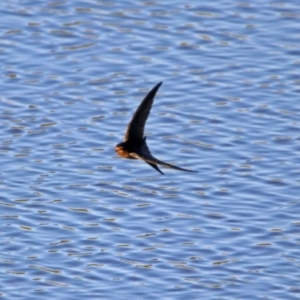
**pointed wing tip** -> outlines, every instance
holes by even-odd
[[[153,90],[154,89],[157,89],[157,91],[162,84],[163,84],[163,81],[162,81],[158,83],[154,86]]]
[[[148,94],[147,97],[150,93],[154,93],[153,98],[160,87],[163,83],[163,81],[162,81],[158,83],[157,83]]]

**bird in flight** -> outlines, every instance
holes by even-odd
[[[148,93],[135,112],[128,126],[125,134],[124,141],[115,146],[115,150],[118,155],[124,158],[131,159],[139,159],[144,161],[156,170],[163,175],[165,174],[157,167],[160,165],[168,167],[173,169],[185,171],[190,172],[198,172],[178,167],[168,163],[162,161],[154,157],[151,153],[147,145],[146,140],[146,136],[144,136],[144,130],[145,124],[149,115],[156,93],[163,82],[160,82]]]

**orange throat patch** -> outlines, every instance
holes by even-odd
[[[124,158],[125,158],[129,159],[134,158],[130,156],[128,151],[127,151],[122,148],[117,148],[116,146],[115,150],[118,155]]]

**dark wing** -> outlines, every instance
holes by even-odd
[[[181,168],[165,162],[159,160],[154,157],[151,153],[147,145],[145,143],[142,147],[142,150],[138,153],[130,153],[130,155],[138,159],[144,160],[145,161],[154,168],[159,171],[163,174],[158,168],[156,165],[157,164],[168,167],[173,169],[185,171],[190,172],[199,172],[197,171],[190,170],[182,168]]]
[[[125,135],[124,139],[125,141],[130,140],[142,140],[144,135],[144,130],[145,124],[149,115],[155,95],[160,86],[161,86],[162,82],[160,82],[148,93],[137,109],[128,125]]]

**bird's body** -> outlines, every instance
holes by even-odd
[[[198,172],[182,168],[166,163],[155,158],[151,153],[147,145],[146,140],[146,136],[144,136],[144,128],[152,106],[155,95],[162,83],[160,82],[148,93],[137,109],[128,125],[124,138],[124,142],[118,144],[115,148],[115,150],[119,156],[129,159],[139,159],[143,160],[160,173],[163,175],[165,174],[159,169],[157,165],[162,165],[171,168],[184,171],[191,172]]]

